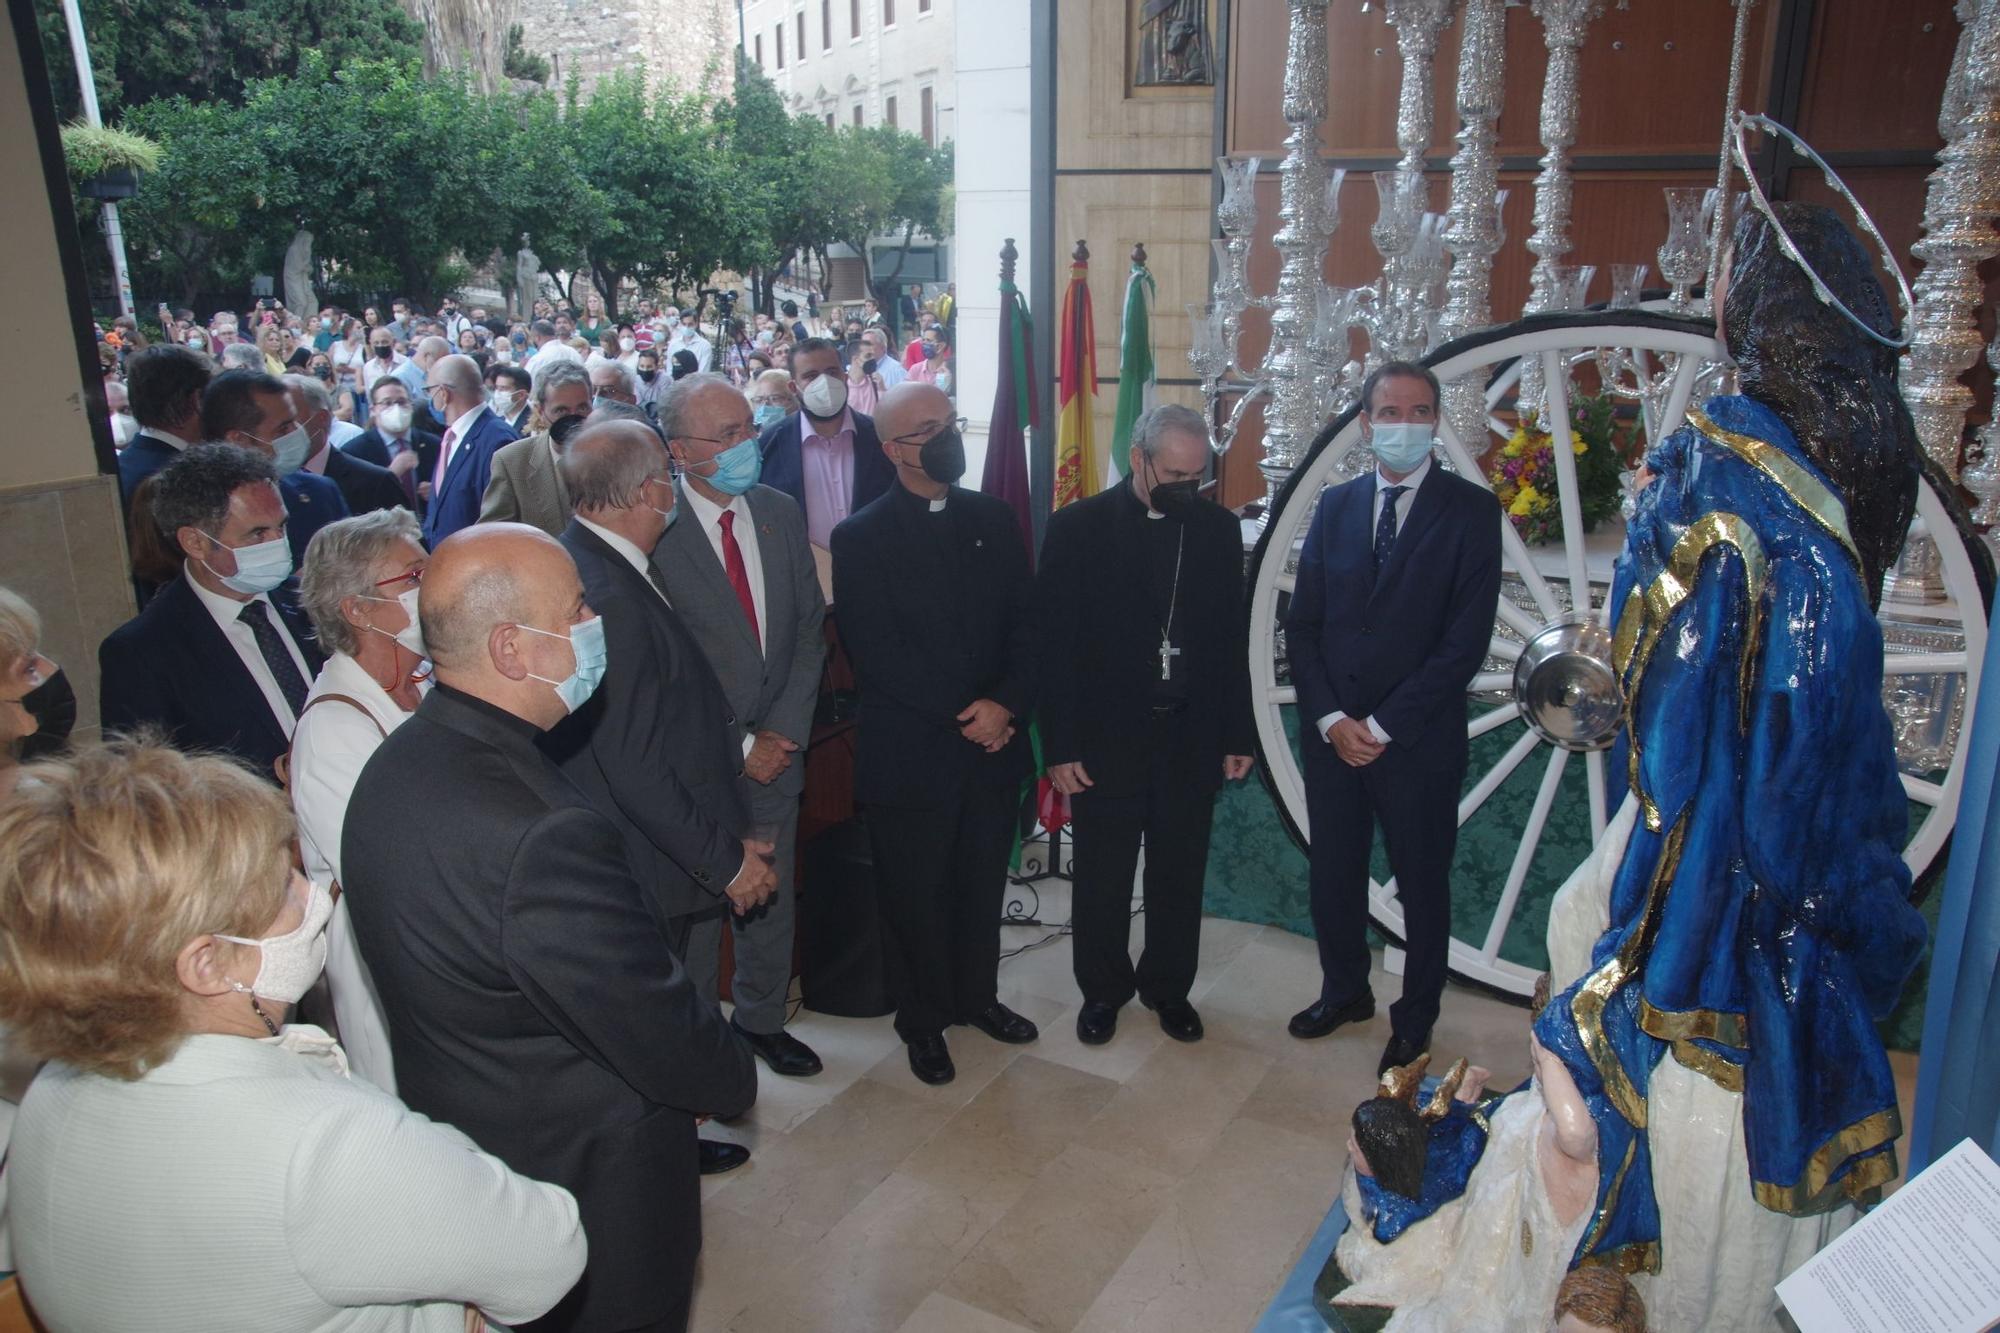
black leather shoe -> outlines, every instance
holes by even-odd
[[[985,1009],[966,1018],[963,1022],[978,1029],[997,1041],[1008,1044],[1026,1044],[1038,1039],[1039,1031],[1034,1023],[996,1000]]]
[[[783,1030],[770,1034],[752,1033],[735,1024],[732,1017],[732,1027],[775,1074],[791,1077],[808,1077],[822,1072],[824,1066],[816,1053],[804,1043]]]
[[[1076,1021],[1076,1032],[1079,1042],[1090,1045],[1102,1045],[1108,1042],[1116,1032],[1118,1008],[1107,1003],[1086,1001],[1079,1011]]]
[[[751,1156],[750,1150],[738,1144],[716,1140],[700,1139],[698,1143],[699,1149],[699,1173],[704,1176],[716,1175],[735,1170],[748,1162]]]
[[[932,1086],[950,1083],[955,1077],[955,1068],[944,1038],[941,1034],[912,1040],[907,1043],[907,1052],[911,1071],[921,1081]]]
[[[1163,1032],[1172,1039],[1188,1043],[1200,1041],[1204,1035],[1204,1029],[1199,1015],[1192,1005],[1184,1000],[1157,1003],[1145,1002],[1145,1007],[1156,1012]]]
[[[1429,1037],[1427,1033],[1420,1042],[1413,1042],[1396,1035],[1390,1037],[1378,1066],[1378,1077],[1393,1068],[1398,1068],[1413,1062],[1425,1053],[1429,1045]]]
[[[1293,1016],[1288,1025],[1290,1035],[1302,1039],[1314,1039],[1326,1036],[1344,1024],[1367,1021],[1375,1016],[1376,1006],[1372,991],[1364,991],[1359,997],[1337,1006],[1323,999],[1319,1000]]]

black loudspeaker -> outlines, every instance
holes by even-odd
[[[803,849],[804,878],[797,905],[802,1003],[812,1011],[846,1017],[878,1017],[893,1012],[896,1004],[888,972],[882,926],[879,918],[869,833],[860,817],[826,830]]]

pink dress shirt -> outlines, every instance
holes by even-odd
[[[812,419],[801,412],[803,486],[810,543],[829,550],[832,529],[849,515],[853,491],[855,432],[852,409],[843,411],[838,430],[831,436],[816,435]]]

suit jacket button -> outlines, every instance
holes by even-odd
[[[725,718],[725,725],[735,725],[736,721],[735,715],[731,714]]]

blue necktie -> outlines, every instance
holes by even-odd
[[[1401,495],[1407,492],[1410,488],[1401,484],[1383,489],[1381,511],[1375,531],[1373,551],[1374,572],[1379,574],[1389,560],[1397,533],[1396,504]]]
[[[238,616],[238,620],[249,627],[257,643],[259,651],[295,717],[301,711],[309,690],[277,627],[272,624],[265,602],[253,600],[244,605]]]

